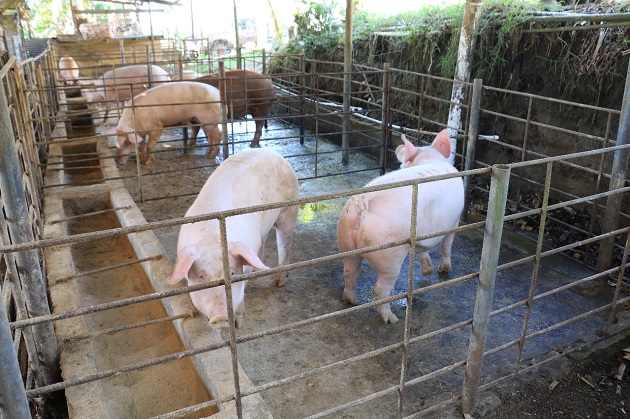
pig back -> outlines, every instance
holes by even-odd
[[[194,118],[201,123],[218,123],[220,118],[218,90],[210,86],[193,82],[181,82],[159,85],[133,97],[134,109],[128,100],[122,119],[129,120],[133,108],[135,112],[136,128],[141,131],[145,129],[153,129],[157,122],[165,127],[187,122]]]
[[[132,84],[133,94],[134,96],[145,91],[149,88],[149,69],[147,65],[133,65],[119,68],[105,72],[102,77],[102,83],[107,89],[117,93],[118,100],[126,100],[132,97],[132,92],[128,86]],[[160,67],[155,65],[151,65],[151,76],[152,84],[160,85],[166,82],[170,81],[170,77],[166,71]]]
[[[237,118],[243,117],[249,114],[255,118],[267,116],[276,97],[275,89],[270,78],[258,72],[247,70],[232,70],[225,72],[225,92],[221,94],[222,100],[226,100],[230,112],[233,108],[234,116],[232,117]],[[196,81],[211,85],[221,90],[223,87],[218,74],[214,73],[209,75],[198,78]]]
[[[299,186],[295,172],[289,163],[280,155],[274,151],[263,149],[247,149],[232,156],[221,164],[210,176],[186,215],[193,215],[244,207],[280,202],[299,198]],[[279,213],[283,208],[271,211]]]
[[[398,240],[408,236],[411,223],[412,195],[412,186],[397,188],[369,193],[353,197],[355,205],[360,213],[361,221],[361,227],[367,231],[374,237],[389,235],[395,230]],[[418,184],[417,227],[417,235],[425,235],[451,228],[455,225],[463,209],[464,203],[464,196],[463,183],[461,177],[441,180]],[[433,162],[398,170],[380,177],[365,185],[372,186],[458,172],[447,161],[442,162]],[[431,248],[441,237],[424,240],[421,244]]]

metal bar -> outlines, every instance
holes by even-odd
[[[478,134],[480,110],[481,98],[483,83],[482,79],[474,79],[472,93],[470,118],[468,130],[468,137],[466,151],[464,170],[471,170],[474,166],[476,143]],[[465,196],[465,203],[461,218],[464,222],[468,220],[468,210],[470,203],[470,176],[463,177]]]
[[[388,156],[390,144],[388,140],[391,138],[389,129],[390,109],[390,99],[391,77],[390,63],[383,63],[383,95],[381,117],[381,138],[382,144],[380,154],[380,163],[381,169],[380,173],[381,175],[385,174],[388,165],[389,155]]]
[[[623,145],[630,144],[630,65],[628,65],[626,80],[616,144],[619,146]],[[630,149],[624,148],[614,152],[609,189],[611,191],[620,189],[625,185],[628,164],[630,156]],[[617,228],[619,214],[621,209],[623,195],[620,193],[607,197],[606,208],[602,224],[602,231],[605,233],[613,230]],[[604,270],[611,266],[614,237],[603,240],[600,245],[597,262],[597,270]]]
[[[534,258],[534,266],[528,295],[525,315],[521,331],[521,337],[519,341],[514,370],[517,371],[522,358],[522,354],[532,309],[538,276],[540,268],[542,247],[543,246],[545,229],[548,210],[548,206],[552,173],[553,162],[548,162],[547,167],[545,181],[545,185],[539,226],[538,236]]]
[[[617,278],[616,285],[612,300],[611,307],[607,323],[604,329],[604,332],[607,333],[613,323],[615,319],[615,315],[622,286],[622,282],[624,277],[626,266],[628,262],[628,256],[630,249],[630,232],[629,230],[627,237],[621,264]]]
[[[18,154],[16,149],[13,131],[8,111],[8,105],[4,85],[0,82],[0,174],[0,188],[5,206],[6,218],[0,218],[2,222],[7,224],[12,240],[17,244],[33,242],[35,238],[32,229],[20,170]],[[35,250],[30,250],[17,253],[15,257],[28,311],[33,317],[50,314],[44,277],[39,261],[39,252]],[[46,324],[35,327],[33,336],[37,350],[37,357],[41,363],[36,374],[41,374],[42,382],[47,384],[56,381],[60,374],[57,361],[57,343],[52,324]]]
[[[304,145],[305,126],[304,122],[305,112],[305,100],[306,96],[305,91],[305,81],[303,77],[301,77],[300,87],[299,93],[301,98],[299,106],[300,107],[299,112],[300,117],[299,120],[300,145]],[[301,73],[304,74],[305,72],[305,58],[303,52],[300,56],[300,65]],[[315,73],[316,63],[312,63],[312,72]],[[318,107],[315,110],[316,114],[318,111]]]
[[[351,88],[352,73],[352,0],[346,0],[345,17],[344,58],[343,93],[343,117],[342,140],[342,164],[347,165],[349,161],[350,133],[351,128],[350,109],[351,95],[352,87]]]
[[[219,81],[220,99],[221,123],[221,127],[223,150],[223,157],[225,161],[229,156],[228,126],[227,124],[228,112],[227,107],[228,105],[226,100],[227,94],[227,82],[225,74],[225,65],[223,60],[221,59],[218,64],[218,73]],[[210,147],[210,144],[207,146]]]
[[[404,405],[404,397],[405,383],[407,376],[407,369],[409,358],[409,343],[411,332],[411,323],[413,299],[413,287],[415,272],[416,240],[417,234],[418,189],[418,185],[412,186],[412,202],[410,226],[409,255],[409,263],[407,283],[407,290],[404,331],[402,353],[400,379],[398,393],[397,417],[401,418]]]
[[[473,318],[472,331],[470,337],[468,360],[466,365],[464,381],[462,392],[462,411],[466,414],[471,414],[475,406],[482,364],[489,317],[492,303],[503,227],[505,207],[509,183],[510,167],[503,165],[493,166],[490,193],[491,200],[488,205],[487,218],[480,268],[479,280]]]
[[[242,419],[243,413],[239,375],[235,325],[235,316],[233,302],[229,256],[226,220],[225,218],[219,218],[220,230],[220,236],[222,253],[224,286],[226,296],[226,300],[229,328],[229,346],[231,354],[232,364],[232,369],[234,384],[234,391],[237,415],[239,419]]]

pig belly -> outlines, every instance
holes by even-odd
[[[160,106],[143,108],[147,110],[147,120],[154,119],[152,120],[158,119],[163,126],[166,127],[173,126],[188,122],[194,118],[204,120],[204,114],[208,114],[210,113],[207,106],[197,105],[177,105],[165,106]],[[171,101],[176,103],[176,99]]]

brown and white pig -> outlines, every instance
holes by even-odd
[[[338,245],[341,252],[349,251],[408,238],[410,233],[412,202],[412,186],[408,186],[351,196],[342,211],[338,224]],[[464,191],[461,177],[418,184],[417,215],[417,236],[427,235],[456,227],[464,205]],[[402,164],[400,169],[370,181],[366,186],[377,185],[458,172],[447,160],[450,154],[450,142],[447,131],[443,129],[428,147],[415,147],[403,137],[404,144],[397,147],[396,154]],[[403,262],[408,253],[408,246],[403,245],[343,258],[345,286],[342,299],[354,305],[357,304],[356,287],[360,272],[361,263],[364,258],[376,269],[378,276],[374,291],[378,299],[389,297],[397,279]],[[451,249],[454,233],[421,240],[416,245],[424,276],[434,272],[428,251],[442,241],[439,272],[448,272],[451,268]],[[398,317],[391,312],[390,303],[378,306],[378,313],[385,323],[397,323]]]
[[[65,85],[70,86],[74,86],[78,84],[79,76],[79,68],[77,64],[73,58],[69,56],[65,56],[60,58],[59,63],[59,74]]]
[[[225,80],[220,80],[218,74],[212,74],[198,78],[195,81],[209,84],[217,88],[221,91],[221,100],[226,102],[228,113],[228,118],[233,119],[241,118],[250,115],[255,119],[256,128],[254,138],[250,143],[250,147],[259,147],[259,141],[262,135],[262,129],[266,121],[264,118],[268,115],[275,99],[276,95],[272,81],[270,78],[258,72],[247,70],[232,70],[225,72]],[[225,92],[223,92],[223,85],[225,82]],[[192,135],[195,136],[194,129]]]
[[[210,176],[194,202],[185,215],[190,216],[291,200],[299,198],[299,188],[296,175],[290,164],[276,152],[266,149],[253,149],[239,152],[222,163]],[[297,220],[298,206],[287,207],[233,216],[226,218],[228,251],[230,275],[248,273],[255,269],[268,269],[262,261],[264,244],[271,228],[275,226],[278,252],[278,267],[288,263],[293,233]],[[168,283],[174,284],[184,277],[189,286],[222,279],[224,274],[219,223],[216,219],[182,225],[178,239],[176,264]],[[214,328],[226,327],[228,322],[227,299],[224,285],[189,293],[196,308],[208,318],[210,325]],[[244,313],[244,296],[246,280],[232,284],[232,298],[236,327],[242,326]],[[287,272],[276,275],[276,286],[283,286],[287,278]]]
[[[106,132],[106,135],[116,135],[117,157],[117,163],[124,165],[136,142],[141,152],[140,161],[148,166],[152,161],[152,151],[165,128],[193,122],[201,124],[209,145],[206,154],[213,159],[218,153],[221,134],[218,124],[221,118],[219,90],[211,86],[194,82],[181,82],[161,85],[148,90],[138,95],[133,98],[133,109],[131,101],[127,102],[116,127]]]
[[[106,110],[103,121],[106,123],[110,109],[118,106],[121,102],[125,102],[133,96],[140,94],[149,88],[149,67],[145,64],[143,65],[133,65],[117,68],[106,72],[99,78],[94,81],[96,87],[91,93],[94,102],[105,102]],[[166,71],[160,67],[155,65],[151,65],[151,87],[159,86],[170,81],[170,77]]]

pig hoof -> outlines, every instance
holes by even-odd
[[[388,323],[393,324],[398,322],[399,320],[397,316],[390,311],[389,313],[381,313],[381,317],[386,324]]]
[[[281,287],[284,286],[288,278],[288,275],[283,275],[282,273],[278,273],[276,276],[275,284],[277,287]]]
[[[449,264],[440,264],[439,269],[438,267],[438,272],[441,273],[447,273],[451,271],[451,265]]]
[[[357,303],[356,294],[345,289],[342,295],[342,300],[347,302],[351,304],[352,305],[357,305]]]
[[[259,143],[257,141],[256,143],[252,142],[250,145],[250,148],[259,148],[261,147]]]

